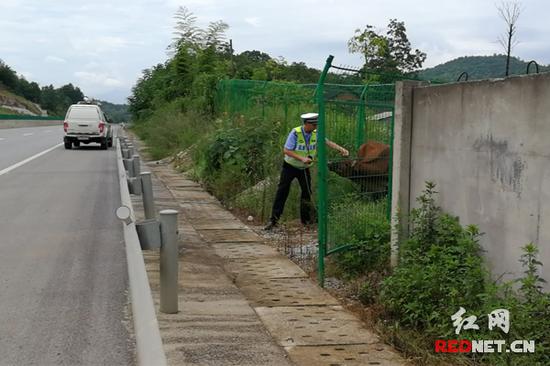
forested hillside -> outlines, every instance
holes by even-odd
[[[420,79],[449,82],[456,81],[462,72],[467,72],[470,80],[505,77],[506,55],[494,55],[492,56],[466,56],[455,59],[428,69],[423,70],[419,73]],[[513,56],[510,60],[510,75],[521,75],[526,73],[527,65],[529,63]],[[539,71],[550,71],[550,66],[539,65]],[[531,65],[530,70],[530,74],[535,72],[535,65]]]
[[[44,111],[51,116],[64,116],[69,106],[83,100],[84,94],[80,88],[70,83],[57,88],[52,85],[42,86],[35,82],[27,80],[21,76],[7,64],[0,60],[0,114],[28,114],[41,115]],[[128,105],[113,104],[105,101],[101,101],[103,110],[112,118],[114,122],[120,123],[129,120]]]
[[[130,114],[128,110],[128,105],[124,104],[115,104],[105,101],[100,101],[102,110],[111,118],[113,122],[118,123],[128,122],[130,119]]]
[[[70,83],[66,85],[56,88],[52,85],[44,86],[40,87],[36,82],[29,82],[23,76],[18,76],[16,71],[0,60],[0,90],[8,91],[29,101],[37,104],[50,115],[60,116],[65,114],[68,106],[81,100],[84,96],[81,90],[77,87]]]

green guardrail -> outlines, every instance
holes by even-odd
[[[65,117],[57,116],[42,116],[20,115],[10,115],[0,114],[0,120],[42,120],[46,121],[57,120],[63,120],[64,118]]]

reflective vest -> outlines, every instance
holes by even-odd
[[[297,143],[294,152],[301,157],[311,157],[313,161],[316,155],[317,141],[317,130],[312,131],[309,141],[309,144],[306,145],[305,135],[302,132],[302,128],[303,127],[299,126],[293,129],[297,135]],[[312,164],[306,164],[299,160],[289,156],[285,154],[284,160],[289,164],[297,168],[302,169],[308,168]]]

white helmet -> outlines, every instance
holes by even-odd
[[[302,123],[312,123],[317,124],[318,120],[318,113],[304,113],[306,114],[303,114],[299,117],[302,119]]]

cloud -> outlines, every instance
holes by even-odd
[[[107,52],[115,51],[128,46],[129,42],[124,38],[120,37],[104,36],[99,37],[91,38],[79,38],[71,39],[71,44],[75,51],[80,52],[84,52],[92,55],[96,55]]]
[[[56,56],[52,56],[50,55],[45,57],[45,62],[50,63],[63,64],[68,62],[64,59]]]
[[[260,18],[256,17],[248,17],[243,20],[248,24],[252,25],[254,27],[259,27],[260,25]]]
[[[78,71],[73,74],[85,84],[93,86],[101,86],[113,88],[122,87],[124,86],[124,83],[118,79],[104,73],[100,73],[84,71]]]
[[[166,48],[172,41],[172,31],[175,23],[174,14],[179,6],[185,6],[197,16],[197,27],[206,28],[209,22],[221,19],[230,25],[226,38],[232,39],[236,53],[255,49],[269,54],[273,57],[282,56],[289,62],[304,62],[309,66],[322,68],[328,54],[334,54],[336,64],[361,65],[363,61],[359,54],[348,54],[347,42],[357,28],[363,29],[369,23],[384,32],[390,18],[405,22],[411,46],[427,53],[426,68],[468,54],[491,54],[499,51],[496,39],[505,29],[493,1],[466,0],[445,2],[430,0],[421,3],[399,0],[392,2],[381,0],[289,0],[269,1],[237,0],[231,1],[213,0],[95,0],[89,3],[70,0],[43,1],[33,0],[0,0],[0,57],[18,72],[24,70],[33,76],[28,78],[44,85],[63,85],[70,82],[94,96],[122,102],[142,70],[167,60]],[[535,59],[542,64],[550,63],[550,51],[546,44],[550,34],[550,25],[544,15],[550,8],[550,2],[541,0],[524,0],[525,8],[518,21],[518,38],[520,42],[513,54],[526,60]],[[23,43],[33,47],[21,47]]]
[[[177,7],[182,6],[186,7],[192,11],[193,11],[193,9],[197,7],[201,7],[212,6],[216,4],[216,0],[168,0],[167,2],[170,7]]]
[[[0,9],[3,8],[16,8],[22,5],[23,3],[22,1],[18,0],[2,0],[0,3]]]

